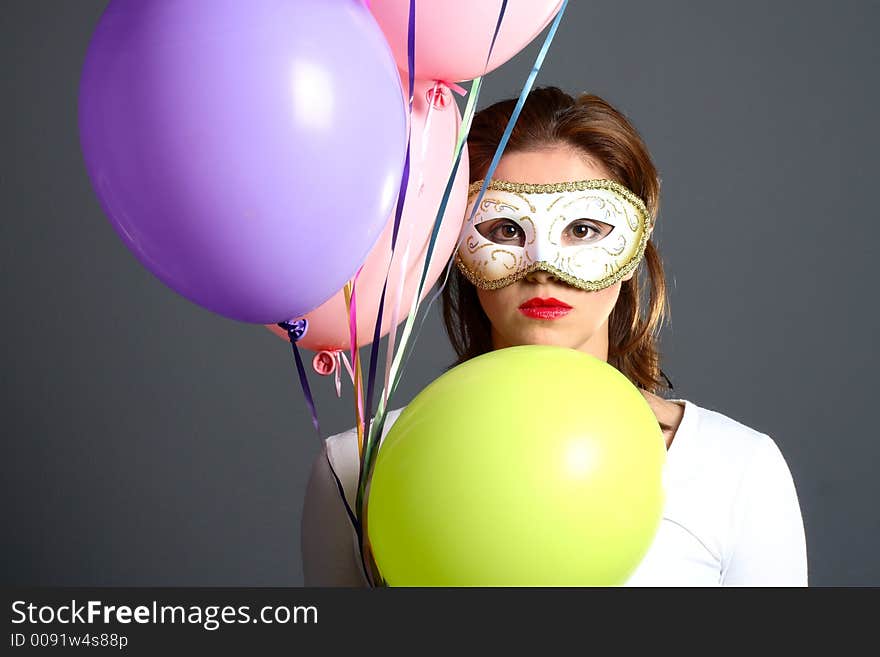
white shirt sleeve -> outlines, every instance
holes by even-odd
[[[766,435],[763,440],[757,445],[745,472],[735,499],[732,513],[731,542],[722,562],[721,584],[727,586],[808,586],[805,533],[800,506],[791,473],[783,456],[775,442]]]
[[[301,543],[304,586],[345,587],[367,587],[368,583],[364,576],[359,557],[356,534],[339,493],[337,484],[327,460],[327,446],[325,442],[312,467],[305,495],[301,526]],[[337,474],[342,482],[356,481],[358,463],[336,463]]]

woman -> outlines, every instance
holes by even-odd
[[[630,586],[807,586],[807,563],[803,521],[791,473],[775,442],[768,436],[688,400],[659,397],[665,389],[656,336],[665,314],[665,284],[661,260],[650,238],[658,212],[659,177],[641,137],[625,117],[598,96],[584,94],[576,99],[552,86],[531,92],[479,208],[473,210],[483,180],[516,101],[502,101],[476,114],[468,140],[472,184],[468,214],[474,213],[443,296],[445,326],[458,356],[457,364],[494,349],[527,344],[551,344],[580,350],[613,364],[639,388],[656,416],[667,445],[666,500],[661,525],[647,554],[626,584]],[[328,438],[311,471],[302,518],[302,545],[305,585],[366,586],[356,539],[328,465],[329,457],[351,503],[356,495],[358,464],[356,434],[353,430]],[[388,413],[386,433],[402,409]]]

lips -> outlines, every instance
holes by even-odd
[[[557,319],[569,313],[573,309],[569,305],[555,298],[546,298],[546,299],[535,297],[525,302],[519,306],[519,311],[526,316],[534,319],[549,320]]]
[[[519,306],[519,309],[536,308],[556,308],[570,310],[571,306],[555,298],[543,298],[535,297],[525,302]]]

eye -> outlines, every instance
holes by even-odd
[[[614,226],[597,220],[580,219],[574,221],[567,226],[563,234],[564,240],[570,244],[579,244],[597,242],[604,238],[613,230]]]
[[[511,220],[505,219],[498,219],[498,220],[482,222],[476,226],[477,230],[485,237],[493,242],[500,244],[519,246],[523,246],[525,242],[525,235],[523,230],[518,224]]]

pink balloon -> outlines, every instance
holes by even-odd
[[[444,0],[416,3],[415,58],[415,77],[424,80],[443,80],[449,82],[469,80],[484,74],[484,68],[502,4],[501,0]],[[509,60],[535,38],[549,24],[560,8],[563,0],[509,0],[487,71],[493,70]],[[383,0],[371,2],[370,8],[390,45],[399,69],[407,70],[407,43],[409,8],[409,0]]]
[[[394,305],[401,281],[403,285],[398,324],[407,316],[420,279],[431,233],[452,165],[455,145],[461,117],[451,91],[443,85],[438,86],[439,93],[435,93],[433,82],[422,81],[415,84],[412,122],[410,176],[386,293],[381,336],[390,333]],[[393,209],[390,218],[378,241],[366,258],[356,286],[358,347],[371,343],[383,285],[391,254],[394,213]],[[465,146],[437,239],[422,296],[423,300],[444,269],[456,244],[464,217],[469,176],[468,155]],[[350,346],[349,323],[343,290],[304,317],[308,320],[308,330],[296,345],[316,351],[348,350]],[[266,325],[272,332],[286,340],[288,334],[276,325]],[[410,244],[408,260],[404,270],[404,254],[408,237]],[[434,97],[433,110],[428,117],[429,100]]]

